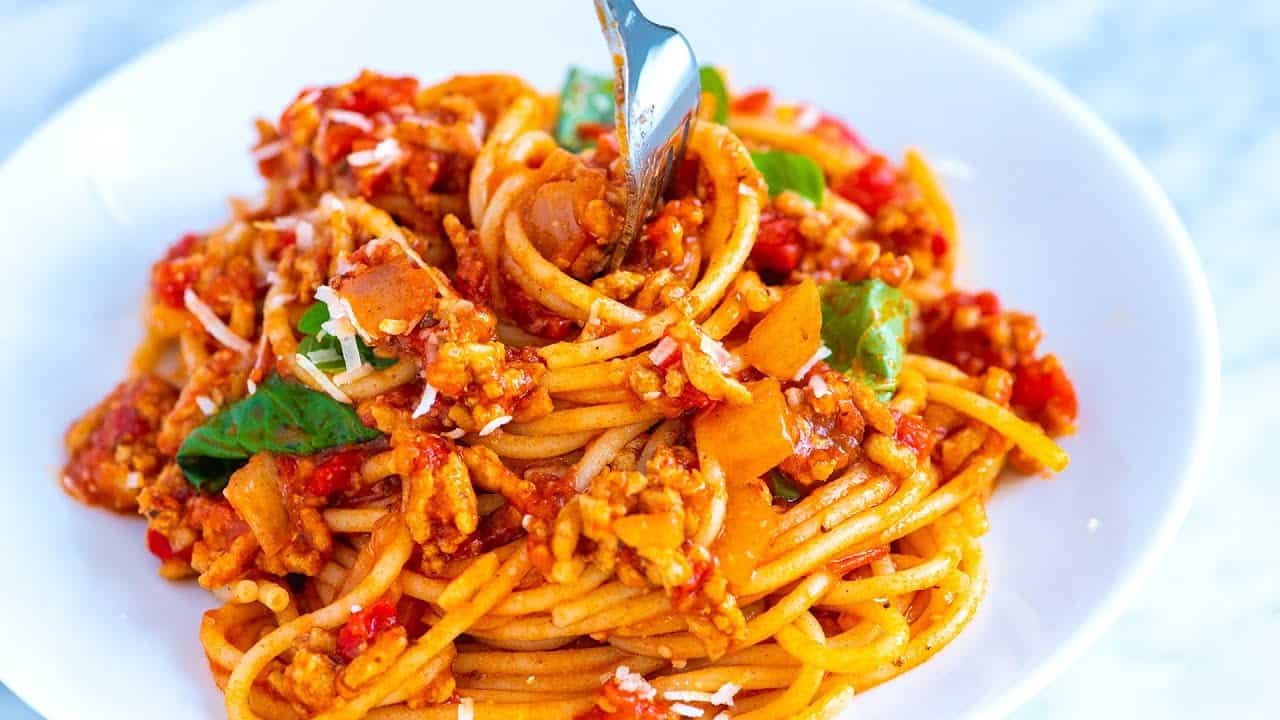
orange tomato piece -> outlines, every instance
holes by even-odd
[[[697,417],[694,422],[695,435],[700,459],[715,459],[723,469],[727,479],[741,481],[758,478],[792,454],[795,445],[787,427],[790,412],[777,379],[769,377],[746,385],[754,401],[745,405],[717,404]]]
[[[711,550],[731,587],[741,587],[748,583],[754,570],[763,559],[769,543],[775,531],[778,515],[772,507],[770,493],[762,480],[754,478],[745,481],[734,479],[727,483],[727,500],[726,513],[722,532],[712,546]]]
[[[764,316],[751,331],[746,342],[739,350],[743,357],[760,371],[777,378],[790,379],[815,355],[821,345],[821,304],[819,292],[812,280],[807,279],[788,290],[779,303]]]

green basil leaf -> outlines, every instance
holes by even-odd
[[[762,174],[768,185],[770,197],[776,196],[785,190],[791,190],[819,205],[822,201],[825,189],[825,183],[823,173],[820,167],[813,159],[801,154],[778,150],[751,153],[753,163]]]
[[[321,332],[321,325],[329,320],[330,316],[328,308],[326,304],[320,301],[316,301],[304,313],[300,318],[298,322],[298,328],[304,335],[315,335]]]
[[[711,66],[700,66],[699,71],[701,91],[712,96],[716,105],[712,118],[714,122],[721,124],[727,124],[729,115],[730,102],[727,88],[722,76],[717,69]]]
[[[822,304],[822,339],[833,354],[825,361],[833,368],[842,371],[872,388],[883,396],[895,388],[904,359],[906,323],[911,311],[911,304],[900,291],[877,279],[869,279],[856,283],[838,281],[828,282],[820,288]]]
[[[176,461],[191,485],[204,492],[220,492],[233,472],[259,452],[307,455],[329,448],[370,441],[383,435],[378,430],[365,426],[351,407],[301,385],[287,382],[273,374],[260,385],[255,393],[232,404],[213,416],[187,436],[177,452]]]
[[[613,77],[593,75],[577,67],[570,67],[561,95],[559,113],[555,126],[555,140],[561,146],[576,153],[592,145],[578,134],[579,126],[584,123],[596,123],[610,127],[615,125]]]
[[[774,498],[779,498],[789,502],[795,502],[801,498],[801,493],[790,480],[787,476],[777,469],[772,469],[769,474],[769,484],[771,492]]]

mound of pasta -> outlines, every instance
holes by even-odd
[[[1050,437],[1070,432],[1077,412],[1075,391],[1055,356],[1040,353],[1036,318],[1003,308],[994,294],[953,289],[957,223],[924,157],[912,150],[895,165],[840,121],[809,104],[778,102],[768,90],[731,94],[720,71],[704,67],[702,106],[670,185],[625,253],[615,253],[626,197],[610,80],[573,69],[560,96],[547,97],[511,75],[458,76],[434,86],[366,71],[347,84],[304,89],[274,122],[259,120],[253,156],[267,187],[259,200],[235,202],[227,225],[181,237],[152,268],[144,334],[127,379],[68,429],[63,487],[78,500],[146,517],[146,544],[167,580],[192,578],[224,603],[204,615],[198,634],[230,718],[572,718],[601,719],[829,717],[855,694],[922,663],[950,642],[974,614],[986,585],[979,539],[987,527],[984,505],[1006,463],[1023,472],[1060,472],[1069,460]]]

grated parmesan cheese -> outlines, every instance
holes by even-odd
[[[711,703],[715,705],[733,707],[735,696],[742,688],[737,684],[730,682],[725,682],[712,696]]]
[[[292,231],[296,230],[299,221],[296,217],[290,216],[284,216],[273,219],[272,223],[277,231]]]
[[[250,354],[253,350],[252,344],[232,331],[198,296],[191,288],[186,288],[183,298],[186,309],[192,313],[210,335],[217,341],[230,349],[246,355]]]
[[[351,404],[351,400],[323,371],[319,370],[311,360],[302,354],[295,354],[294,359],[299,368],[309,375],[330,397],[345,404]]]
[[[441,433],[442,436],[453,440],[461,439],[466,435],[466,431],[462,428],[454,428],[454,429]]]
[[[672,712],[683,717],[698,718],[704,716],[704,711],[699,708],[679,702],[671,704],[670,708]]]
[[[257,384],[254,380],[250,379],[247,382],[247,386],[248,394],[251,395],[255,394],[257,389]]]
[[[194,399],[194,401],[204,415],[208,416],[212,415],[217,411],[218,405],[211,399],[204,395],[197,395]]]
[[[422,397],[412,414],[412,418],[416,419],[428,413],[436,401],[438,394],[438,390],[429,383],[425,383]]]
[[[821,120],[821,112],[814,105],[802,104],[798,107],[794,122],[795,126],[804,131],[809,131],[815,128]]]
[[[397,141],[393,138],[388,138],[381,141],[371,150],[363,150],[350,153],[347,157],[348,164],[354,167],[362,167],[376,165],[382,170],[399,161],[403,155],[402,151]]]
[[[470,697],[463,697],[458,704],[457,713],[457,720],[474,720],[475,715],[474,710],[474,699]]]
[[[710,693],[698,691],[683,690],[671,690],[663,693],[663,699],[675,702],[688,702],[711,703],[714,696]]]
[[[635,694],[644,700],[652,700],[656,695],[656,691],[643,676],[630,670],[627,665],[621,665],[616,668],[613,678],[617,686],[621,691]]]
[[[366,132],[370,132],[374,129],[372,121],[364,115],[353,111],[338,109],[330,109],[327,113],[327,118],[332,122],[349,125],[361,129]]]
[[[125,487],[132,490],[139,489],[142,483],[142,477],[140,473],[136,471],[128,473],[125,480]]]
[[[799,381],[815,367],[817,363],[831,356],[832,351],[824,345],[820,345],[817,351],[802,366],[792,378],[794,381]]]
[[[489,435],[504,425],[510,422],[513,418],[509,415],[505,415],[493,419],[484,425],[480,430],[478,435],[484,437]]]

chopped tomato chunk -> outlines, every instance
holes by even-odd
[[[896,441],[913,449],[919,458],[923,459],[931,454],[933,447],[937,440],[937,436],[921,417],[914,415],[898,415],[894,437]]]
[[[846,124],[838,118],[824,113],[812,131],[821,137],[834,140],[851,146],[862,152],[869,152],[868,147],[861,137]]]
[[[396,606],[387,600],[380,600],[351,615],[338,633],[337,643],[340,654],[349,661],[358,656],[378,634],[399,624]]]
[[[793,218],[766,213],[761,219],[756,241],[751,254],[752,260],[762,269],[782,273],[788,273],[796,268],[803,252],[803,236],[799,233],[799,222]]]
[[[848,174],[834,188],[837,193],[854,203],[870,215],[875,215],[882,208],[894,200],[898,191],[898,175],[895,169],[885,156],[873,153],[859,169]]]
[[[306,488],[311,494],[319,496],[326,496],[336,492],[348,489],[351,484],[352,476],[359,472],[363,459],[363,454],[358,450],[346,450],[337,452],[318,465],[307,482]]]
[[[1073,385],[1055,356],[1047,355],[1036,360],[1020,365],[1015,369],[1012,402],[1037,416],[1049,411],[1073,421],[1078,413],[1078,403]]]
[[[753,114],[760,113],[768,107],[772,99],[772,92],[767,89],[756,89],[743,94],[735,98],[731,104],[731,112]]]
[[[665,702],[657,699],[655,694],[651,688],[635,690],[622,688],[616,679],[610,679],[602,688],[596,705],[589,710],[576,716],[575,720],[673,720],[678,717]]]

